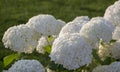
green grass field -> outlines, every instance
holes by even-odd
[[[51,14],[56,17],[56,18],[61,19],[66,22],[68,22],[72,20],[77,16],[89,16],[90,18],[98,16],[103,16],[106,8],[110,5],[114,3],[117,0],[0,0],[0,63],[4,63],[3,62],[3,58],[8,55],[14,53],[14,52],[8,49],[5,49],[2,43],[2,37],[4,33],[8,28],[12,26],[26,23],[30,17],[31,18],[33,16],[40,14]],[[38,59],[36,55],[38,53],[34,53],[36,54],[33,54],[33,56],[28,57],[29,58],[36,58]],[[22,58],[27,58],[27,57],[25,57],[28,55],[26,55]],[[0,64],[1,65],[3,64]]]

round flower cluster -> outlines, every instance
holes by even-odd
[[[68,22],[61,30],[59,35],[61,35],[65,33],[79,33],[80,30],[82,26],[88,22],[89,20],[88,16],[79,16],[81,17],[76,17],[72,22]]]
[[[93,18],[86,24],[82,27],[80,31],[80,35],[84,37],[87,41],[89,43],[90,43],[91,46],[93,46],[93,48],[97,48],[100,40],[101,39],[105,42],[107,43],[108,42],[112,39],[112,33],[114,30],[114,26],[108,21],[101,17],[96,17],[94,18]]]
[[[56,39],[55,40],[53,43],[52,48],[52,52],[51,50],[50,56],[52,61],[56,61],[54,62],[56,63],[64,65],[62,66],[70,70],[74,69],[74,70],[80,67],[91,63],[92,59],[92,53],[91,55],[92,50],[91,46],[85,41],[83,37],[82,37],[77,33],[70,34],[66,33],[66,34],[60,36]]]
[[[35,60],[19,60],[13,64],[8,70],[8,71],[5,72],[45,72],[45,71],[42,65],[39,61]]]
[[[61,20],[57,20],[51,15],[45,15],[43,14],[35,16],[30,19],[29,20],[27,24],[24,24],[16,26],[10,27],[5,33],[3,37],[2,41],[7,49],[8,48],[9,48],[15,51],[28,53],[32,53],[32,52],[37,46],[37,50],[38,50],[42,47],[38,47],[41,46],[43,47],[44,44],[44,46],[46,45],[45,42],[46,44],[45,40],[43,44],[41,44],[40,43],[42,42],[40,41],[38,42],[39,38],[42,36],[48,37],[50,35],[58,35],[58,34],[60,31],[63,25],[64,27],[65,23],[65,22]],[[39,39],[41,40],[42,39],[43,41],[43,38]],[[39,43],[40,44],[40,45],[37,44]],[[46,39],[47,41],[47,38]]]
[[[31,53],[35,48],[37,44],[37,41],[35,37],[34,38],[34,33],[32,29],[30,29],[27,25],[21,24],[23,25],[14,26],[9,28],[5,33],[2,40],[6,48],[8,48],[8,47],[13,50],[16,51],[20,52]]]
[[[34,30],[37,34],[45,36],[54,35],[58,35],[63,25],[64,27],[65,23],[65,22],[61,20],[57,20],[51,15],[46,15],[40,14],[42,15],[38,15],[31,18],[29,20],[27,23],[28,26]]]
[[[117,1],[112,5],[107,8],[105,14],[104,13],[104,18],[108,20],[114,24],[116,26],[120,26],[120,0]]]

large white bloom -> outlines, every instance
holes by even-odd
[[[97,47],[101,38],[104,42],[109,42],[112,38],[112,33],[114,30],[114,26],[108,21],[101,17],[96,17],[94,18],[93,18],[86,24],[82,27],[80,31],[80,35],[84,37],[87,41],[89,43],[94,47],[92,48],[96,48],[96,45]]]
[[[61,30],[59,35],[61,35],[65,33],[79,33],[80,30],[82,26],[88,22],[89,20],[88,16],[79,16],[81,17],[76,17],[72,22],[68,22]]]
[[[69,34],[66,33],[66,34],[60,36],[56,39],[55,40],[53,43],[52,50],[50,56],[52,61],[56,61],[54,62],[56,63],[64,65],[62,66],[70,70],[74,69],[74,70],[78,68],[87,64],[90,64],[92,60],[92,53],[91,55],[92,50],[91,46],[85,41],[83,37],[82,38],[79,34],[75,33]]]
[[[118,26],[117,26],[114,31],[113,36],[112,38],[118,40],[120,39],[120,27]]]
[[[65,22],[61,20],[57,20],[51,15],[46,15],[48,14],[44,15],[46,14],[42,14],[35,16],[29,19],[28,23],[26,24],[30,27],[36,32],[40,35],[48,36],[51,35],[58,35],[63,25],[64,27],[65,23]]]
[[[99,66],[94,69],[93,68],[93,72],[120,72],[120,62],[114,62],[109,65],[107,65]]]
[[[34,31],[27,26],[23,24],[22,25],[14,26],[9,28],[5,33],[2,40],[6,48],[9,48],[15,51],[21,52],[30,53],[33,51],[37,44],[37,39],[34,35]]]
[[[107,8],[104,15],[104,18],[110,21],[116,26],[120,26],[120,0],[117,1],[112,5]]]
[[[8,70],[7,72],[45,72],[45,71],[42,65],[39,61],[35,60],[19,60],[13,64]]]

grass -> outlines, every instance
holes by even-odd
[[[77,16],[81,16],[86,15],[84,16],[89,16],[90,18],[98,16],[103,16],[106,8],[110,5],[114,3],[117,0],[0,0],[0,61],[2,62],[4,57],[10,54],[14,53],[14,52],[8,49],[5,49],[3,45],[2,40],[1,42],[4,33],[8,28],[12,26],[26,23],[30,17],[40,14],[51,14],[57,18],[64,20],[66,22],[68,22],[72,20]]]

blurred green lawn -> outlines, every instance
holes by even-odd
[[[10,27],[15,25],[22,24],[26,23],[30,17],[40,14],[51,14],[57,18],[61,19],[66,22],[73,20],[76,16],[84,16],[82,15],[89,16],[91,19],[91,17],[102,16],[104,15],[105,10],[109,5],[113,4],[116,0],[0,0],[0,61],[2,62],[4,57],[14,52],[10,51],[12,50],[6,49],[5,49],[3,45],[1,39],[2,41],[2,37],[5,31]]]

